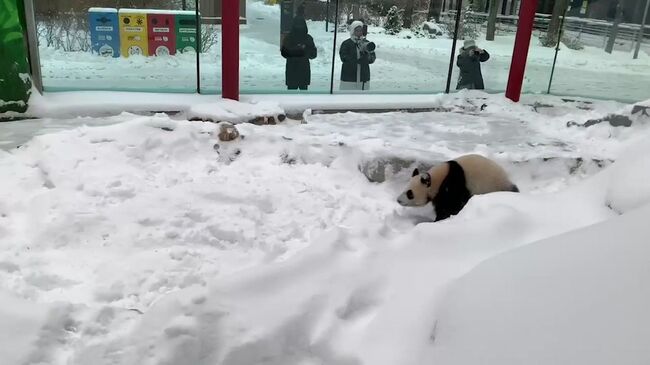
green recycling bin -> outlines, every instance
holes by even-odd
[[[175,18],[176,40],[176,48],[178,53],[196,52],[198,48],[197,24],[196,13],[193,11],[174,11]]]

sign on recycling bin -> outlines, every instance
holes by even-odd
[[[88,12],[92,50],[95,53],[107,57],[120,57],[120,38],[118,20],[118,13],[117,9],[111,8],[90,8]]]
[[[163,11],[147,10],[148,46],[150,56],[163,56],[174,55],[176,52],[175,16],[169,11]]]
[[[148,56],[148,43],[147,20],[146,10],[136,9],[120,9],[119,12],[120,32],[121,44],[121,52],[122,56],[127,57],[137,55]]]
[[[176,29],[176,47],[177,51],[182,53],[189,52],[196,52],[198,42],[196,13],[193,11],[175,11]]]

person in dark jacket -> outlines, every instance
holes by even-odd
[[[484,83],[482,75],[480,63],[488,60],[490,56],[488,52],[483,49],[477,47],[473,40],[465,40],[464,45],[461,49],[457,59],[457,65],[460,69],[460,73],[457,85],[457,89],[484,89]]]
[[[282,56],[286,59],[286,65],[285,74],[286,84],[289,90],[307,90],[311,80],[310,59],[317,58],[317,51],[312,37],[308,33],[307,23],[303,17],[299,16],[294,18],[291,31],[285,38],[282,44],[281,51]]]
[[[375,49],[375,44],[367,40],[363,34],[363,22],[359,21],[353,21],[350,26],[350,38],[343,42],[340,48],[340,57],[342,62],[340,90],[369,90],[370,84],[370,69],[369,65],[375,62],[376,58]]]

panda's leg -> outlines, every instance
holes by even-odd
[[[435,205],[434,209],[435,217],[436,215],[434,222],[444,220],[448,218],[452,215],[447,207],[443,207],[439,205]]]
[[[446,219],[450,217],[458,214],[464,207],[468,201],[470,197],[469,193],[465,195],[463,194],[449,194],[449,191],[441,194],[439,192],[440,199],[436,199],[434,203],[434,209],[436,216],[436,221]]]

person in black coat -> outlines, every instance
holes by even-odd
[[[294,18],[291,31],[284,39],[281,49],[281,54],[286,60],[286,65],[285,74],[286,84],[289,90],[307,90],[311,80],[310,59],[317,58],[317,51],[312,37],[308,33],[307,23],[303,17],[298,16]]]
[[[490,56],[488,52],[477,47],[474,41],[470,40],[466,40],[457,58],[457,65],[460,69],[460,73],[457,85],[457,89],[484,89],[484,83],[482,75],[480,63],[488,60]]]
[[[340,90],[368,90],[370,86],[370,69],[369,65],[375,62],[376,58],[375,49],[375,44],[367,40],[363,34],[363,22],[359,21],[354,21],[350,26],[350,38],[343,42],[340,48],[340,57],[342,62]]]

